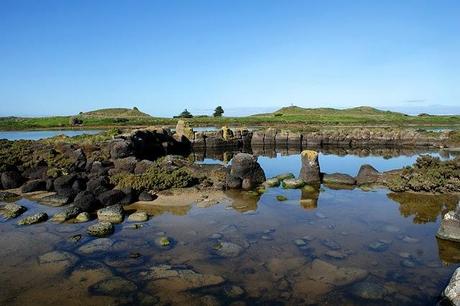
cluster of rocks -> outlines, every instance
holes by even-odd
[[[318,146],[372,146],[376,145],[401,146],[439,146],[448,141],[448,134],[430,135],[413,130],[403,129],[347,128],[337,129],[323,129],[318,131],[306,132],[295,132],[279,130],[272,128],[264,130],[254,131],[251,140],[252,146],[264,146],[268,147],[281,146],[297,147]]]

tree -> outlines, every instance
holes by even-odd
[[[135,111],[139,111],[140,110],[136,107],[133,107],[134,112]]]
[[[216,117],[222,117],[222,115],[224,112],[223,108],[221,106],[217,106],[214,111],[214,112],[213,116]]]
[[[194,116],[186,109],[177,117],[182,118],[191,118]]]

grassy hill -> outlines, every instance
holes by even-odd
[[[151,116],[138,110],[137,108],[130,109],[126,108],[105,108],[107,109],[102,109],[86,112],[81,113],[78,115],[84,118],[86,117],[105,118],[150,118]]]

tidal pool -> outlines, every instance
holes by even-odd
[[[60,135],[65,135],[71,137],[80,135],[87,134],[91,135],[100,133],[103,130],[42,130],[38,131],[0,131],[0,139],[15,140],[37,140],[49,138]]]
[[[206,205],[194,204],[178,207],[155,207],[147,210],[152,217],[139,227],[127,221],[117,225],[115,233],[109,237],[96,239],[86,235],[86,227],[94,222],[79,224],[56,224],[50,221],[36,225],[18,227],[15,220],[1,220],[0,229],[0,305],[278,305],[436,305],[440,300],[440,294],[460,261],[460,248],[458,244],[437,240],[435,236],[442,215],[455,207],[459,199],[455,196],[435,196],[390,193],[387,189],[361,190],[335,190],[324,186],[319,190],[287,190],[272,187],[259,196],[246,192],[226,192],[223,201]],[[281,158],[270,159],[273,164],[261,163],[268,174],[290,171],[292,161]],[[18,203],[29,208],[24,216],[45,210],[51,216],[57,209],[23,199]],[[170,244],[162,246],[158,242],[159,237],[169,237]],[[386,158],[373,165],[381,170],[386,168]],[[342,157],[335,156],[335,165],[342,164]],[[279,195],[286,197],[284,201],[276,200]]]

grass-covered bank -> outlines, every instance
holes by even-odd
[[[460,126],[460,115],[436,115],[422,114],[415,116],[394,112],[384,111],[369,107],[362,107],[346,109],[318,108],[312,109],[295,107],[284,107],[276,112],[242,117],[225,117],[197,116],[187,119],[192,126],[221,126],[225,125],[240,126],[265,126],[295,128],[301,125],[324,126],[409,126],[415,127],[424,126],[433,127]],[[121,127],[141,127],[155,125],[162,125],[175,126],[177,118],[167,118],[153,117],[136,109],[105,109],[78,114],[74,116],[59,116],[30,118],[16,117],[0,117],[0,130],[56,129],[102,128]]]

